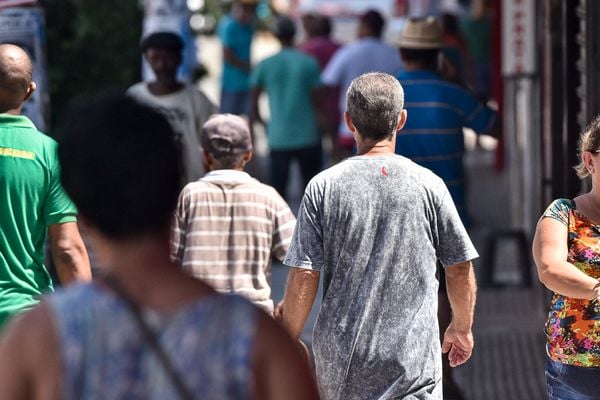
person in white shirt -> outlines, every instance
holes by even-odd
[[[157,110],[165,116],[171,124],[182,146],[184,173],[183,181],[188,182],[195,181],[204,175],[199,137],[200,129],[210,116],[218,111],[217,107],[209,100],[205,94],[192,84],[182,82],[177,79],[177,70],[182,61],[183,42],[180,36],[171,32],[156,32],[143,39],[141,45],[144,56],[150,65],[156,77],[154,81],[137,83],[130,88],[127,93],[135,99]]]

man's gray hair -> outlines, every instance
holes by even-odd
[[[391,75],[383,73],[366,73],[353,80],[347,91],[347,110],[353,123],[361,137],[378,140],[389,138],[395,133],[397,124],[400,120],[404,102],[404,93],[399,81]]]

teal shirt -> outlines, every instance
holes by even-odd
[[[76,209],[65,193],[59,181],[59,166],[56,152],[57,146],[55,141],[37,130],[28,117],[0,114],[0,327],[9,316],[36,304],[41,293],[52,290],[52,282],[49,274],[44,265],[44,247],[48,225],[76,221]]]
[[[311,57],[295,49],[285,48],[275,55],[262,61],[252,73],[250,81],[252,87],[259,87],[266,91],[269,101],[271,119],[267,126],[267,134],[269,147],[274,150],[290,150],[314,146],[319,143],[320,137],[311,92],[321,85],[319,67],[316,61]]]
[[[253,31],[252,25],[243,25],[230,16],[225,16],[221,21],[218,28],[218,35],[224,48],[228,48],[239,58],[249,63]],[[224,61],[222,77],[222,91],[247,91],[249,87],[248,78],[249,80],[249,73]]]

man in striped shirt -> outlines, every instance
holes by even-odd
[[[172,258],[193,276],[203,280],[221,292],[232,292],[243,295],[269,313],[273,312],[270,282],[272,257],[281,261],[286,254],[295,225],[295,218],[289,207],[275,189],[258,181],[242,170],[252,157],[252,142],[247,121],[230,113],[212,116],[202,127],[201,136],[205,169],[209,172],[201,179],[186,186],[180,194],[173,224],[171,250]]]
[[[400,50],[405,69],[398,77],[405,91],[405,108],[410,116],[403,130],[398,136],[396,144],[396,153],[407,157],[432,171],[443,179],[449,190],[465,226],[469,227],[468,214],[466,207],[464,173],[463,165],[464,147],[463,126],[472,129],[475,133],[495,135],[497,113],[481,102],[469,91],[453,83],[447,81],[439,72],[440,51],[443,45],[441,27],[433,17],[418,19],[412,19],[407,22],[400,41]]]
[[[405,25],[399,44],[401,56],[405,69],[398,77],[404,89],[405,108],[409,116],[403,130],[397,135],[396,146],[396,153],[407,157],[430,170],[443,179],[455,204],[464,225],[469,228],[468,211],[466,207],[465,185],[463,164],[464,148],[463,127],[467,127],[479,134],[497,135],[497,113],[481,102],[469,91],[444,79],[440,71],[440,52],[443,45],[441,27],[433,17],[409,19]],[[444,332],[450,323],[452,314],[446,291],[445,268],[439,268],[438,318],[441,332]],[[444,397],[450,399],[463,399],[462,393],[454,381],[448,359],[443,359],[443,375]]]

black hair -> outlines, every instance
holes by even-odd
[[[168,228],[180,189],[181,163],[181,153],[171,126],[164,116],[147,106],[141,104],[121,93],[112,92],[103,94],[71,107],[59,139],[58,154],[61,166],[61,180],[65,190],[78,208],[80,214],[93,226],[106,236],[115,239],[132,238],[163,233]]]
[[[449,13],[444,13],[441,17],[441,24],[444,32],[457,35],[460,35],[461,33],[459,26],[458,18],[454,15]]]
[[[416,63],[428,68],[433,69],[437,69],[438,56],[441,49],[420,49],[404,48],[400,48],[401,57],[405,62]]]
[[[319,36],[328,37],[331,35],[332,31],[331,19],[327,16],[323,15],[321,15],[317,17],[316,23],[317,27],[319,35]]]
[[[382,34],[385,23],[385,21],[382,16],[378,11],[374,10],[369,10],[363,14],[360,18],[361,22],[366,25],[374,36],[379,38]]]
[[[294,38],[296,34],[296,27],[294,21],[290,18],[286,16],[279,16],[275,22],[274,35],[279,39],[283,41],[287,41],[291,42]]]
[[[140,45],[143,53],[145,53],[148,49],[153,48],[162,48],[172,50],[176,52],[181,52],[184,45],[183,41],[180,36],[174,33],[170,32],[157,32],[149,35],[143,38]]]

